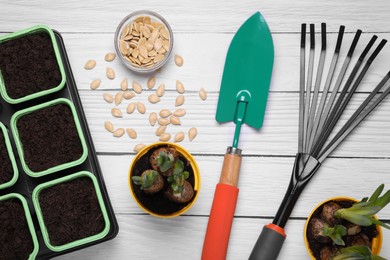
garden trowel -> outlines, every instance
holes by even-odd
[[[241,127],[245,123],[253,128],[260,129],[263,123],[264,116],[274,61],[274,50],[271,34],[266,22],[260,13],[256,12],[237,31],[230,45],[226,58],[219,96],[216,118],[218,122],[234,121],[236,127],[232,146],[228,147],[224,159],[220,180],[216,187],[202,253],[202,260],[222,260],[226,259],[228,245],[238,194],[238,183],[241,161],[241,151],[238,147],[238,143]]]

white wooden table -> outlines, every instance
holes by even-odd
[[[263,225],[272,221],[287,188],[297,147],[300,23],[315,23],[326,22],[328,26],[330,46],[334,46],[338,25],[346,25],[345,46],[349,45],[356,29],[362,29],[364,33],[356,52],[362,51],[363,46],[374,33],[381,38],[390,38],[390,2],[386,0],[369,1],[365,0],[346,1],[332,0],[313,1],[267,0],[234,1],[230,0],[198,1],[184,1],[180,0],[122,1],[10,1],[0,0],[0,33],[3,34],[42,23],[62,32],[108,190],[120,227],[120,233],[114,240],[60,257],[60,259],[199,259],[215,186],[219,178],[223,155],[227,146],[231,144],[234,124],[218,125],[214,119],[224,61],[228,46],[236,30],[255,11],[261,11],[268,23],[273,34],[275,49],[275,62],[264,126],[259,132],[244,126],[241,136],[240,145],[244,154],[240,184],[240,193],[229,246],[228,259],[247,259]],[[173,53],[183,55],[185,63],[182,68],[175,67],[172,58],[157,77],[157,84],[165,83],[168,90],[161,103],[146,106],[149,112],[167,108],[173,109],[174,100],[176,96],[175,81],[180,79],[186,87],[186,116],[181,127],[171,128],[172,135],[180,130],[186,131],[193,126],[197,127],[199,135],[192,143],[187,138],[181,144],[194,154],[200,168],[202,181],[200,195],[194,207],[183,216],[172,219],[159,219],[145,214],[136,204],[130,195],[127,182],[127,172],[134,155],[133,148],[138,142],[147,144],[157,140],[153,128],[148,125],[148,116],[139,114],[127,115],[122,119],[114,119],[110,114],[111,105],[103,102],[102,93],[118,93],[120,82],[124,77],[141,82],[145,89],[146,77],[134,74],[124,68],[118,59],[108,65],[104,60],[104,54],[114,51],[113,40],[116,27],[123,17],[132,12],[141,9],[151,10],[159,13],[168,20],[174,31],[175,44]],[[303,242],[303,229],[306,217],[317,203],[335,195],[346,195],[357,198],[369,195],[381,182],[390,187],[390,100],[386,100],[338,149],[325,163],[303,192],[286,227],[287,238],[279,259],[308,259]],[[390,69],[390,46],[386,46],[371,68],[346,114],[350,115],[356,106]],[[114,138],[104,129],[103,124],[106,120],[112,121],[116,126],[131,127],[138,131],[137,141],[126,137]],[[390,257],[390,231],[384,229],[384,244],[381,256]],[[110,81],[105,77],[106,66],[112,66],[117,74],[116,80]],[[95,59],[98,64],[94,70],[87,71],[82,68],[88,59]],[[102,86],[93,92],[88,86],[94,78],[102,78]],[[197,93],[201,86],[208,90],[208,99],[202,103]],[[390,207],[378,215],[383,220],[390,220]],[[135,100],[147,102],[148,90]],[[127,101],[119,106],[125,108]],[[341,53],[345,55],[347,46]]]

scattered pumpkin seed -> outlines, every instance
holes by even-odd
[[[150,113],[149,117],[149,121],[151,126],[154,126],[157,121],[157,114],[155,112],[151,112],[153,113]]]
[[[197,129],[195,127],[191,127],[193,128],[190,128],[188,132],[188,136],[190,141],[194,140],[197,135]]]
[[[120,109],[116,108],[112,108],[111,112],[114,117],[121,118],[123,117],[123,115]]]
[[[170,140],[171,136],[169,133],[164,133],[160,136],[159,140],[165,142]]]
[[[144,144],[137,144],[133,149],[133,151],[137,153],[141,150],[147,145]]]
[[[180,142],[184,140],[185,135],[184,133],[180,131],[180,132],[177,133],[174,138],[174,142]]]
[[[173,114],[174,116],[181,117],[185,115],[186,114],[186,110],[181,108],[179,109],[177,109]]]
[[[158,120],[158,124],[161,126],[166,126],[166,125],[170,124],[170,120],[169,120],[165,118],[159,118]]]
[[[128,105],[126,110],[128,114],[132,114],[137,106],[137,103],[133,102],[134,103],[131,103]]]
[[[160,102],[160,97],[156,94],[151,94],[150,96],[149,94],[148,100],[149,102],[154,104]]]
[[[122,92],[118,92],[115,96],[115,105],[117,106],[122,103],[123,99],[123,94]]]
[[[106,71],[106,75],[108,79],[113,80],[115,77],[115,72],[112,68],[108,67],[107,67]]]
[[[207,92],[203,89],[205,88],[201,88],[199,92],[199,95],[202,100],[206,100],[207,98]]]
[[[133,81],[132,83],[132,87],[135,93],[136,92],[138,94],[142,93],[142,88],[141,84],[136,81]]]
[[[114,132],[114,125],[109,121],[105,121],[104,126],[106,130],[112,133]]]
[[[107,93],[104,93],[103,95],[103,99],[108,103],[113,103],[114,99],[112,95]]]
[[[156,92],[157,96],[162,97],[164,95],[165,91],[165,84],[161,84],[157,89]]]
[[[171,111],[167,109],[164,109],[159,112],[160,117],[164,118],[169,117],[172,113]]]
[[[105,61],[109,62],[113,61],[116,57],[116,54],[112,52],[106,54],[104,60],[105,58]]]
[[[92,90],[96,90],[100,85],[101,84],[101,80],[100,79],[96,79],[92,81],[90,85],[90,87]]]
[[[182,67],[184,63],[184,62],[183,58],[179,55],[175,55],[175,63],[178,67]]]
[[[116,137],[120,137],[124,135],[125,131],[123,128],[119,128],[113,132],[113,136]]]
[[[176,99],[175,105],[176,107],[180,106],[184,104],[185,99],[183,95],[179,95]]]
[[[137,133],[134,129],[130,128],[127,128],[126,131],[128,135],[131,139],[136,139],[137,137]]]
[[[180,118],[175,116],[171,116],[170,119],[170,123],[173,125],[181,125],[181,122]]]
[[[135,95],[132,91],[128,90],[127,90],[123,92],[123,97],[127,100],[131,99],[131,98],[135,97]]]
[[[128,82],[127,78],[124,78],[121,82],[121,86],[120,84],[122,91],[126,91],[128,88]]]
[[[96,64],[96,61],[94,60],[88,60],[85,65],[84,68],[87,70],[93,70],[91,69],[95,68]]]
[[[156,81],[156,77],[154,76],[153,76],[149,78],[147,82],[147,85],[148,89],[152,89],[155,85]]]
[[[137,102],[137,109],[139,113],[144,114],[146,112],[146,108],[144,104],[141,102]]]
[[[159,126],[156,131],[156,133],[155,131],[156,136],[161,136],[164,132],[165,134],[165,131],[167,127],[168,126]]]
[[[182,94],[186,91],[185,90],[184,86],[181,81],[177,80],[176,81],[176,89],[178,93]]]

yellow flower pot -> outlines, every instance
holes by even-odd
[[[178,144],[165,142],[157,142],[149,145],[143,148],[134,158],[132,162],[129,170],[128,179],[128,183],[131,194],[134,199],[140,208],[141,208],[146,212],[153,216],[161,218],[172,218],[181,215],[187,211],[193,206],[196,201],[199,194],[200,184],[200,174],[198,166],[194,158],[188,151]],[[138,198],[134,189],[134,185],[132,181],[132,177],[138,161],[145,156],[146,156],[149,151],[161,147],[166,147],[175,148],[178,153],[187,160],[193,173],[194,182],[193,186],[194,192],[194,196],[189,203],[179,210],[171,213],[163,214],[157,213],[151,210]]]
[[[342,196],[336,196],[338,197],[333,197],[326,200],[317,205],[310,214],[305,224],[304,231],[304,240],[306,249],[309,255],[312,260],[316,260],[310,247],[309,244],[307,236],[307,232],[309,224],[310,221],[313,215],[317,210],[318,208],[327,203],[333,201],[337,202],[338,201],[348,201],[357,202],[359,201],[353,198]],[[376,230],[377,228],[378,235],[372,239],[371,244],[372,244],[372,248],[371,249],[374,255],[379,255],[380,251],[381,251],[383,238],[382,229],[380,226],[376,225]],[[376,215],[374,219],[377,219]]]

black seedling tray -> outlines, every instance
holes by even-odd
[[[62,36],[58,32],[54,31],[65,70],[66,76],[66,83],[63,89],[55,93],[19,104],[13,105],[9,104],[0,98],[0,121],[5,125],[8,130],[8,134],[12,145],[13,151],[17,164],[19,172],[19,177],[16,183],[10,187],[0,190],[0,196],[13,192],[18,193],[24,196],[28,202],[29,207],[39,242],[39,252],[36,259],[47,259],[74,251],[112,239],[118,234],[119,228],[107,191],[101,170],[98,162],[96,153],[85,116],[67,55]],[[48,249],[43,241],[42,233],[35,212],[32,201],[32,192],[36,186],[42,183],[78,172],[81,171],[88,171],[94,174],[98,181],[107,211],[110,223],[110,229],[108,234],[102,239],[70,249],[60,252],[55,252]],[[34,106],[58,98],[66,98],[72,101],[77,111],[78,116],[87,145],[88,151],[88,158],[80,165],[57,172],[42,177],[36,178],[30,177],[23,171],[12,134],[10,130],[10,120],[13,114],[19,110]]]

